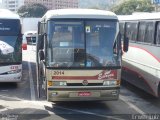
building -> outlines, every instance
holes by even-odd
[[[28,4],[39,3],[45,6],[49,9],[55,9],[70,8],[78,8],[78,0],[24,0],[24,4],[27,5]]]
[[[16,12],[20,6],[21,7],[23,4],[24,6],[24,0],[2,0],[3,9],[4,8],[8,9],[14,12]]]
[[[53,4],[52,1],[54,0],[24,0],[24,4],[26,5],[35,3],[39,3],[45,6],[49,9],[52,9]]]
[[[53,5],[52,9],[56,9],[67,8],[78,8],[78,0],[53,0]]]
[[[0,8],[3,8],[1,1],[0,3]]]
[[[54,9],[69,8],[78,8],[78,0],[2,0],[2,6],[3,4],[2,8],[5,8],[10,10],[14,12],[16,12],[19,8],[20,7],[23,5],[31,4],[35,3],[39,3],[46,6],[48,9]]]

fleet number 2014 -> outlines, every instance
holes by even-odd
[[[64,75],[64,71],[54,71],[54,75]]]

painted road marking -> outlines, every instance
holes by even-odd
[[[2,92],[8,92],[10,90],[0,90]]]
[[[16,97],[9,97],[4,95],[0,95],[1,98],[5,98],[18,101],[21,101],[24,100]]]
[[[31,96],[31,100],[34,101],[35,101],[35,92],[33,79],[32,70],[30,62],[31,61],[29,56],[28,62],[29,74],[30,86]]]
[[[140,114],[147,114],[144,112],[139,108],[130,102],[129,103],[128,97],[127,97],[120,95],[119,98],[132,108]]]

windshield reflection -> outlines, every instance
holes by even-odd
[[[2,64],[9,63],[7,64],[20,62],[22,61],[22,57],[21,53],[22,55],[21,47],[21,43],[22,41],[17,38],[19,37],[15,36],[0,36],[0,64]]]
[[[116,28],[117,22],[105,21],[100,21],[96,20],[94,21],[90,21],[86,20],[88,21],[71,21],[63,22],[50,21],[48,25],[49,31],[48,29],[49,34],[48,43],[49,46],[47,52],[47,63],[49,67],[80,67],[88,68],[97,67],[117,66],[116,57],[118,56],[113,53],[113,45],[115,41],[117,32]]]

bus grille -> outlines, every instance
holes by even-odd
[[[67,86],[84,86],[82,83],[67,83]],[[85,86],[104,86],[103,85],[103,83],[87,83],[89,84]]]

